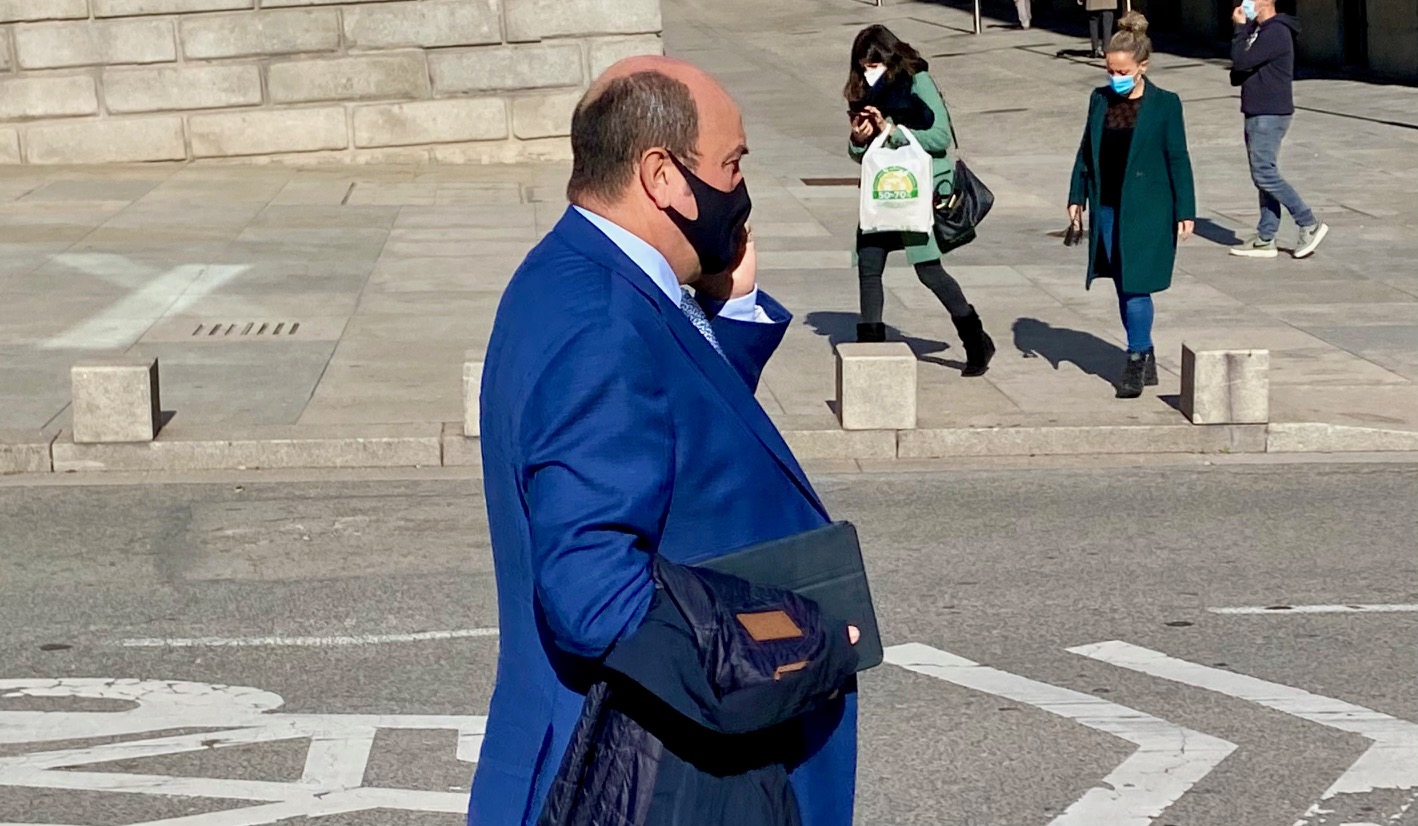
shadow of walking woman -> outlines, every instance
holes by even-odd
[[[1091,333],[1067,328],[1055,327],[1044,321],[1032,318],[1018,318],[1013,325],[1014,344],[1025,358],[1042,357],[1056,370],[1065,362],[1075,365],[1085,373],[1095,376],[1113,386],[1121,372],[1127,355],[1124,349]]]

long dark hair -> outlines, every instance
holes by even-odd
[[[895,80],[903,74],[913,76],[928,69],[928,64],[914,48],[900,39],[884,25],[874,24],[863,29],[855,38],[852,49],[849,76],[844,91],[844,97],[849,101],[862,100],[868,87],[862,69],[862,63],[880,63],[886,67],[886,77],[890,80]]]

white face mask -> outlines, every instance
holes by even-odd
[[[885,66],[875,66],[864,70],[864,76],[869,86],[875,86],[886,72]]]

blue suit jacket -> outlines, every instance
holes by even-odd
[[[483,376],[481,430],[486,494],[499,600],[500,657],[484,743],[473,783],[469,814],[470,826],[510,826],[535,822],[580,714],[592,663],[641,623],[652,596],[651,553],[679,562],[694,562],[826,524],[828,516],[789,449],[752,394],[762,368],[780,342],[791,316],[762,292],[759,301],[773,324],[714,319],[714,329],[727,358],[718,355],[673,302],[595,226],[571,209],[513,275],[497,313]],[[846,698],[801,719],[802,755],[791,776],[805,826],[850,826],[856,757],[856,695]]]

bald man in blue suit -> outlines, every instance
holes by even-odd
[[[753,395],[762,369],[782,339],[791,315],[756,285],[756,256],[747,222],[750,206],[739,163],[747,152],[740,110],[720,84],[692,65],[660,56],[621,61],[596,82],[576,111],[572,129],[574,169],[567,193],[573,206],[512,277],[497,314],[482,384],[482,452],[499,602],[501,641],[497,680],[468,812],[471,826],[535,824],[575,726],[596,661],[639,627],[654,594],[650,555],[689,564],[828,524],[829,517],[795,458]],[[849,826],[852,821],[856,751],[856,697],[849,691],[791,724],[782,754],[804,826]]]

